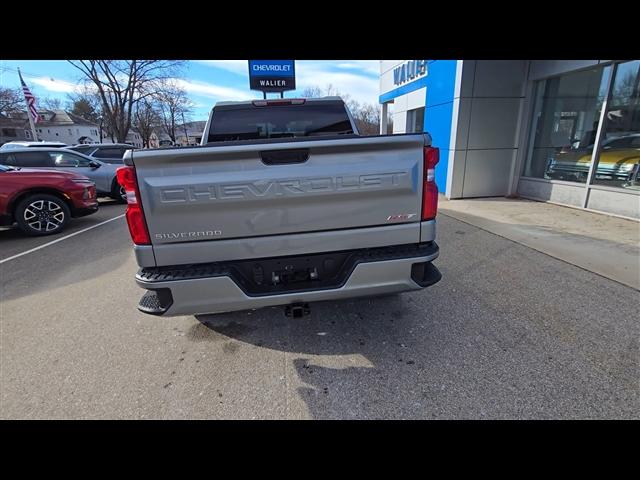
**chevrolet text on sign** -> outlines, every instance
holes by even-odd
[[[295,89],[295,66],[293,60],[249,60],[249,66],[250,88],[253,90],[259,90],[265,92],[281,92]]]

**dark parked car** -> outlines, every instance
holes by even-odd
[[[41,148],[25,148],[6,151],[0,151],[0,164],[18,167],[53,169],[65,170],[86,176],[95,183],[98,195],[103,196],[108,196],[121,202],[125,201],[125,192],[116,180],[116,171],[120,166],[103,162],[67,148],[57,148],[53,149]]]
[[[124,153],[128,150],[134,149],[133,145],[125,144],[82,144],[69,147],[70,149],[106,163],[122,165]]]
[[[0,225],[11,225],[15,222],[24,233],[31,236],[40,236],[60,233],[67,224],[70,218],[79,217],[95,213],[98,209],[95,185],[86,176],[57,170],[41,170],[13,167],[0,164]]]

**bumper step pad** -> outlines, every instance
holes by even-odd
[[[155,290],[148,290],[141,298],[138,305],[138,309],[144,313],[155,315],[161,315],[166,312],[173,302],[170,289],[166,288]]]

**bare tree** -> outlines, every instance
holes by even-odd
[[[379,134],[380,124],[380,113],[378,105],[363,103],[362,104],[357,101],[352,99],[350,95],[342,93],[331,84],[329,84],[323,89],[317,86],[308,87],[303,92],[303,96],[309,98],[328,96],[338,96],[342,98],[353,117],[357,127],[361,135],[375,135]]]
[[[317,86],[311,86],[313,87],[308,87],[304,89],[302,93],[302,97],[309,98],[317,98],[323,96],[323,93],[321,88]]]
[[[25,108],[24,98],[20,89],[15,89],[0,87],[0,115],[6,115],[10,113],[22,110]]]
[[[39,101],[40,106],[44,109],[51,110],[58,110],[62,108],[62,102],[59,98],[49,97],[45,97],[40,100]]]
[[[155,129],[161,122],[160,117],[154,105],[150,99],[146,98],[136,104],[136,108],[134,118],[134,126],[138,131],[142,139],[143,144],[143,148],[148,148],[150,145],[150,139]]]
[[[124,142],[131,127],[136,104],[145,98],[156,94],[158,84],[176,74],[178,68],[182,65],[182,61],[150,60],[72,60],[68,62],[80,71],[95,87],[102,104],[102,112],[106,123],[112,130],[118,142]]]
[[[104,138],[109,137],[114,144],[115,142],[115,134],[113,128],[111,128],[108,120],[102,112],[102,102],[100,97],[95,88],[92,88],[90,83],[74,93],[67,95],[67,109],[72,113],[84,119],[95,123],[99,126],[100,138],[100,144]]]
[[[379,134],[380,126],[380,110],[377,105],[369,104],[358,105],[358,107],[352,113],[361,135],[375,135]]]
[[[164,132],[170,137],[171,141],[175,144],[178,126],[184,117],[189,117],[192,110],[193,106],[187,95],[185,90],[181,88],[173,81],[164,81],[154,96],[158,113],[160,117]]]

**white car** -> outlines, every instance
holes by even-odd
[[[67,147],[66,143],[51,141],[53,142],[39,141],[10,141],[0,146],[0,150],[8,150],[21,148],[32,147],[60,148]]]

